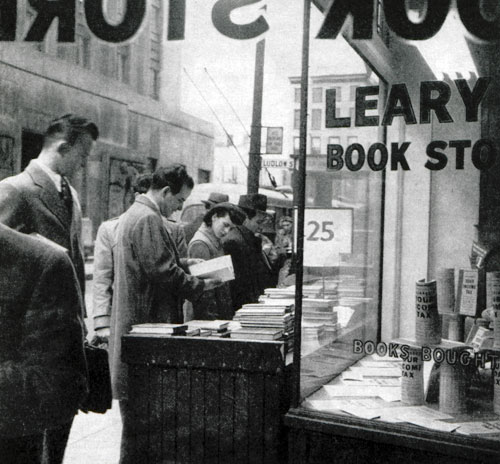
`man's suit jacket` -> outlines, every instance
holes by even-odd
[[[85,278],[84,263],[80,239],[81,225],[81,215],[78,204],[73,205],[73,217],[70,216],[62,198],[49,176],[35,163],[31,162],[23,172],[15,176],[7,178],[0,182],[0,222],[16,230],[27,234],[35,232],[53,241],[68,250],[80,283],[82,294],[84,294],[85,284]]]
[[[231,230],[227,236],[223,239],[223,245],[225,253],[230,254],[232,259],[235,273],[235,280],[230,282],[231,296],[234,311],[240,309],[243,304],[258,302],[259,296],[263,294],[265,289],[271,280],[271,267],[262,250],[262,241],[254,233],[244,226],[237,226]]]
[[[0,437],[13,437],[41,433],[45,430],[68,422],[72,419],[87,391],[87,372],[83,346],[82,297],[73,267],[67,254],[59,248],[0,225]]]
[[[136,198],[135,202],[119,219],[114,257],[114,289],[111,319],[111,335],[109,341],[109,347],[113,393],[116,399],[127,399],[127,366],[121,362],[121,337],[128,332],[133,324],[152,322],[183,323],[182,304],[183,299],[197,299],[204,290],[204,282],[188,274],[183,270],[175,245],[165,227],[158,207],[146,195],[141,195]]]

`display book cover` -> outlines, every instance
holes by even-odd
[[[226,255],[205,261],[188,267],[191,275],[202,278],[209,278],[218,279],[224,282],[234,280],[235,277],[233,263],[230,255]]]

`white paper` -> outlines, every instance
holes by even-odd
[[[377,409],[381,407],[381,400],[370,398],[339,399],[335,399],[323,400],[311,400],[307,401],[307,404],[310,408],[321,411],[336,410],[341,410],[346,407],[353,406],[361,408],[372,409]]]
[[[380,378],[381,377],[401,377],[401,368],[395,368],[394,366],[390,368],[381,368],[383,369],[360,366],[352,366],[349,370],[353,372],[353,375],[362,375],[363,378],[370,377]]]
[[[400,387],[373,386],[359,385],[361,386],[347,385],[325,385],[323,388],[330,397],[379,397],[388,402],[399,401],[401,400],[401,391]]]
[[[392,387],[401,385],[401,378],[390,377],[378,378],[364,378],[360,380],[356,380],[348,378],[343,377],[342,380],[343,384],[348,385],[356,385],[371,386]]]
[[[496,433],[500,434],[500,419],[495,421],[485,421],[471,422],[457,423],[458,426],[457,433],[466,434],[466,435],[475,434],[481,435],[482,434],[489,434]]]

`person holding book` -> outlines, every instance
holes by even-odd
[[[110,325],[114,278],[114,265],[113,252],[116,242],[116,234],[119,217],[114,217],[102,223],[97,232],[94,249],[93,292],[93,320],[96,337],[94,341],[98,344],[107,347],[110,333]],[[181,259],[187,258],[187,246],[182,227],[174,221],[162,216],[164,225],[171,236]],[[152,175],[148,173],[137,176],[133,185],[133,189],[135,196],[146,193],[151,185]]]
[[[203,218],[203,222],[193,237],[188,246],[188,256],[192,258],[200,258],[204,260],[209,260],[225,255],[222,240],[234,227],[242,225],[246,217],[245,213],[235,205],[227,202],[215,205],[207,212]],[[204,292],[200,298],[192,303],[193,309],[193,318],[196,320],[213,320],[217,319],[228,320],[233,318],[234,314],[234,310],[231,299],[230,287],[228,281],[216,289]]]
[[[194,184],[184,165],[176,164],[158,169],[153,173],[151,185],[146,194],[138,195],[134,203],[120,218],[117,229],[116,244],[114,256],[114,287],[109,344],[110,367],[113,393],[114,398],[119,400],[123,424],[120,463],[133,463],[131,449],[136,439],[135,418],[133,411],[128,401],[128,372],[127,365],[121,361],[121,337],[130,330],[132,325],[152,322],[183,323],[182,299],[196,300],[203,292],[217,287],[221,282],[216,279],[200,279],[188,274],[181,262],[174,243],[162,220],[162,216],[168,217],[175,211],[181,209],[184,202],[190,194]],[[187,266],[200,262],[197,258],[186,262]]]

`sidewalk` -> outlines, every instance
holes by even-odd
[[[119,459],[121,432],[122,427],[118,401],[113,401],[113,405],[112,409],[103,414],[90,413],[86,414],[81,412],[75,417],[65,453],[64,464],[87,464],[91,463],[100,464],[117,464]],[[89,317],[85,321],[89,332],[88,339],[91,340],[93,336],[92,311],[92,281],[90,278],[86,283],[85,301]],[[91,277],[92,266],[86,263],[86,274]]]
[[[87,464],[91,463],[100,464],[117,464],[119,459],[121,432],[122,429],[118,401],[113,401],[113,407],[105,414],[86,413],[79,412],[73,423],[65,454],[64,464]]]

